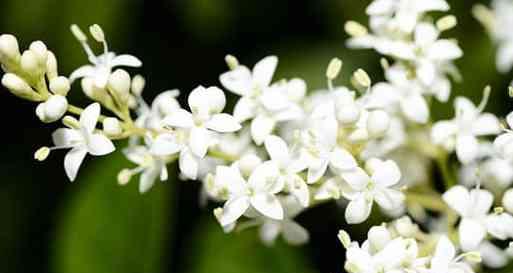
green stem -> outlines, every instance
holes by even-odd
[[[454,186],[456,182],[449,169],[448,163],[448,154],[444,153],[437,157],[436,161],[439,168],[441,172],[445,188],[445,189],[449,189]]]

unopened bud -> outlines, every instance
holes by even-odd
[[[121,69],[118,69],[112,73],[109,78],[108,83],[108,89],[113,93],[116,100],[118,100],[118,103],[122,105],[127,105],[129,95],[130,95],[131,82],[130,75],[126,71]]]
[[[20,56],[19,46],[16,37],[12,35],[8,34],[4,34],[0,36],[0,62],[4,63],[8,63],[15,64],[19,60]]]
[[[87,37],[84,33],[77,25],[73,24],[74,25],[71,25],[70,29],[72,33],[78,41],[82,42],[86,42],[87,41]]]
[[[30,50],[25,50],[27,51],[24,51],[21,57],[21,67],[23,71],[27,73],[30,77],[38,77],[43,73],[43,69],[44,69],[41,65],[38,59],[38,58],[34,52]]]
[[[339,240],[346,249],[351,245],[351,240],[350,236],[346,231],[342,230],[340,230],[337,236]]]
[[[502,201],[504,209],[510,213],[513,214],[513,189],[510,189],[506,191],[503,197]]]
[[[438,29],[438,30],[442,32],[447,30],[451,29],[457,25],[457,18],[453,15],[447,15],[443,17],[436,21],[436,26]]]
[[[35,55],[40,65],[46,67],[47,60],[48,56],[48,51],[46,45],[41,41],[35,41],[34,43],[33,41],[29,47],[29,50],[33,52]]]
[[[50,149],[49,148],[45,146],[38,149],[34,154],[34,159],[35,159],[39,161],[43,161],[48,157],[50,153]]]
[[[39,95],[33,91],[26,81],[16,75],[11,73],[8,73],[3,75],[2,81],[2,85],[9,89],[13,94],[19,97],[34,101],[38,101],[41,99]]]
[[[52,95],[46,102],[40,103],[36,109],[36,114],[42,122],[48,123],[57,121],[66,113],[68,106],[67,100],[64,96],[58,95]]]
[[[103,130],[106,135],[111,136],[117,136],[121,134],[122,133],[122,129],[120,123],[118,119],[113,117],[108,117],[103,120]]]
[[[137,96],[141,96],[145,86],[145,81],[144,77],[140,75],[137,75],[133,77],[131,85],[131,90],[133,94]]]
[[[48,56],[46,64],[46,74],[49,80],[50,79],[51,80],[57,77],[58,75],[58,67],[57,60],[53,52],[49,51],[48,52]]]
[[[341,70],[343,63],[340,59],[336,58],[333,58],[330,62],[327,69],[326,73],[326,77],[330,80],[334,80],[339,74]]]
[[[91,78],[86,78],[88,77],[81,79],[81,86],[83,91],[86,95],[88,97],[109,107],[114,105],[112,97],[109,94],[105,89],[97,87],[94,82],[95,81]]]
[[[239,63],[236,57],[232,55],[226,55],[225,57],[225,61],[230,69],[232,70],[236,69],[239,65]]]
[[[379,251],[383,249],[388,243],[392,238],[390,233],[386,227],[382,226],[374,226],[369,230],[368,235],[368,239],[370,244],[374,251]]]
[[[78,120],[75,118],[71,116],[65,116],[62,120],[62,122],[65,126],[69,128],[74,129],[80,128],[80,124]]]
[[[119,185],[124,185],[128,184],[131,179],[131,178],[133,174],[131,170],[129,169],[124,169],[120,171],[117,176],[117,180]]]
[[[105,42],[105,37],[104,33],[102,29],[98,24],[95,24],[90,26],[89,30],[91,34],[95,40],[101,43]]]
[[[59,76],[50,80],[50,90],[55,94],[63,96],[66,96],[70,89],[70,84],[69,80],[65,77],[63,76]]]
[[[418,230],[418,228],[412,221],[410,217],[406,216],[403,217],[395,221],[394,226],[397,232],[403,237],[414,237]]]
[[[370,111],[367,121],[367,130],[370,136],[373,137],[379,137],[384,135],[388,129],[390,124],[390,118],[388,114],[384,111],[380,110],[375,110],[371,112]]]
[[[355,87],[359,88],[357,87],[369,88],[371,84],[371,80],[367,73],[362,69],[357,69],[353,74],[353,84],[354,82],[357,86]]]
[[[348,34],[353,37],[358,37],[362,36],[367,35],[368,32],[366,27],[357,22],[353,21],[348,21],[347,23],[346,21],[344,28],[347,34]]]

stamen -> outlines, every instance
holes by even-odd
[[[478,112],[481,113],[483,111],[487,104],[490,96],[491,90],[491,88],[488,84],[483,91],[483,97],[478,107]]]

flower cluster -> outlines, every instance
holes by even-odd
[[[104,32],[97,24],[90,27],[90,36],[104,47],[102,55],[95,55],[88,44],[88,36],[76,25],[70,29],[84,49],[90,63],[77,69],[68,77],[58,75],[56,57],[41,41],[34,42],[21,54],[15,36],[5,34],[0,36],[0,61],[5,72],[1,82],[13,95],[38,103],[34,112],[45,123],[60,121],[66,126],[53,132],[54,147],[41,147],[34,155],[37,160],[44,161],[54,149],[69,149],[64,160],[66,175],[73,181],[86,154],[101,156],[113,152],[115,140],[128,139],[128,146],[121,151],[135,166],[121,170],[118,176],[119,185],[125,185],[138,175],[140,193],[149,191],[157,180],[164,181],[169,177],[167,166],[177,162],[181,179],[201,182],[204,196],[220,205],[212,212],[225,232],[248,227],[259,227],[262,241],[270,245],[281,235],[289,244],[301,244],[309,241],[309,233],[294,219],[304,210],[335,199],[345,208],[344,218],[348,224],[360,224],[367,220],[377,207],[394,222],[370,228],[367,241],[360,245],[342,231],[339,236],[347,251],[346,271],[353,273],[396,272],[473,272],[481,261],[489,267],[503,267],[513,256],[513,246],[506,246],[513,236],[513,112],[507,116],[505,126],[494,114],[485,112],[491,89],[485,88],[482,101],[477,106],[465,97],[454,98],[454,119],[434,121],[430,114],[432,99],[447,103],[451,94],[452,80],[458,80],[459,74],[453,62],[464,54],[455,40],[443,36],[456,25],[456,18],[450,14],[437,19],[432,12],[447,12],[450,6],[443,0],[375,0],[366,8],[370,19],[369,29],[353,21],[347,22],[345,28],[350,36],[348,47],[373,49],[383,55],[384,82],[374,83],[364,70],[358,69],[351,76],[351,86],[336,85],[343,63],[335,57],[326,68],[327,87],[320,90],[309,90],[304,80],[298,78],[274,80],[279,58],[272,56],[265,57],[249,69],[230,54],[225,58],[229,70],[219,75],[220,86],[199,86],[189,93],[186,106],[177,101],[178,90],[165,91],[148,104],[142,97],[146,79],[139,75],[132,76],[120,67],[139,67],[143,63],[131,55],[117,55],[109,50]],[[76,80],[92,103],[84,109],[68,103],[67,95]],[[238,98],[233,111],[225,112],[226,92]],[[441,175],[441,180],[431,175],[436,168]],[[499,8],[497,18],[507,17]]]

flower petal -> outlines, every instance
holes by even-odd
[[[241,196],[228,200],[224,205],[223,210],[221,216],[219,217],[219,221],[222,226],[226,226],[233,223],[238,219],[245,213],[248,208],[250,204],[248,196]]]
[[[76,80],[80,78],[87,77],[93,77],[95,73],[95,71],[94,66],[88,65],[84,65],[73,71],[69,77],[69,81],[72,83]]]
[[[210,144],[210,134],[208,130],[206,128],[202,127],[193,127],[190,131],[189,145],[193,154],[199,157],[199,158],[203,158],[206,154],[209,146]]]
[[[461,216],[467,215],[471,205],[470,193],[466,188],[460,185],[458,185],[451,188],[443,194],[443,200],[455,211]]]
[[[372,201],[369,201],[364,195],[360,195],[359,197],[349,202],[348,206],[346,207],[345,214],[345,219],[348,224],[358,224],[364,222],[369,216],[371,212],[372,205]]]
[[[138,67],[142,66],[142,62],[136,57],[128,54],[117,55],[114,59],[111,60],[110,65],[112,67],[122,66],[133,67]]]
[[[162,124],[166,126],[176,127],[181,128],[189,128],[193,127],[194,123],[193,118],[191,113],[183,109],[177,109],[163,119]]]
[[[271,118],[265,115],[260,115],[251,121],[251,134],[254,141],[257,145],[261,145],[265,140],[265,138],[271,134],[274,129],[276,122]]]
[[[490,113],[485,113],[481,115],[473,122],[472,127],[472,132],[473,134],[478,136],[487,135],[495,135],[500,133],[501,131],[501,127],[499,119],[494,115]]]
[[[342,172],[341,176],[348,185],[353,189],[357,191],[362,191],[366,188],[370,181],[370,178],[366,172],[361,168],[358,167],[350,171]]]
[[[181,172],[186,178],[194,180],[198,178],[197,177],[199,166],[199,159],[193,155],[191,151],[188,149],[184,149],[180,152],[179,163],[179,168]]]
[[[234,117],[228,114],[222,113],[221,114],[217,114],[213,115],[211,119],[205,124],[207,128],[218,132],[225,133],[238,131],[241,127],[241,126]]]
[[[459,237],[461,246],[463,251],[475,251],[486,236],[486,229],[484,225],[479,222],[469,218],[463,218],[459,226]]]
[[[282,220],[284,215],[283,209],[279,201],[273,194],[265,193],[260,193],[251,197],[250,200],[251,205],[259,212],[264,215],[272,219],[278,220]]]
[[[290,158],[288,146],[282,138],[272,135],[266,138],[264,143],[266,150],[269,155],[271,159],[279,163],[281,167],[286,167],[289,162]]]
[[[140,193],[144,193],[148,191],[154,184],[155,180],[156,180],[160,173],[160,169],[155,166],[151,166],[151,167],[142,172],[140,176],[139,185],[139,191]]]
[[[475,137],[471,135],[459,135],[456,140],[456,154],[461,163],[466,164],[468,164],[475,160],[478,155],[479,147],[478,141],[477,141],[476,137]]]
[[[265,245],[270,246],[274,243],[281,231],[281,224],[275,221],[266,221],[260,228],[259,232],[260,238]]]
[[[284,221],[283,224],[283,232],[282,230],[284,240],[291,245],[301,245],[309,241],[309,234],[307,230],[297,223],[293,221]]]
[[[241,65],[236,68],[227,72],[223,73],[220,77],[220,81],[223,86],[230,91],[238,95],[243,96],[247,95],[251,91],[252,85],[252,76],[250,70],[246,67]]]
[[[275,56],[268,56],[259,61],[254,67],[252,72],[253,76],[253,81],[257,84],[262,88],[266,87],[270,84],[276,68],[278,63],[278,58]]]
[[[100,115],[101,108],[99,103],[93,103],[86,107],[80,116],[80,123],[81,127],[85,129],[87,132],[92,133],[96,127],[96,124]]]
[[[68,177],[72,182],[74,181],[76,177],[81,164],[83,161],[87,153],[87,150],[83,148],[72,148],[66,155],[64,161],[65,171]]]
[[[70,147],[77,143],[84,141],[82,136],[78,130],[65,128],[61,128],[56,130],[55,130],[53,134],[52,135],[53,142],[55,146],[60,147]]]
[[[108,139],[105,135],[98,133],[90,136],[88,140],[87,146],[88,148],[88,152],[93,155],[98,156],[109,154],[115,150],[115,147],[110,139]]]
[[[331,167],[338,171],[346,171],[351,170],[357,167],[357,164],[356,160],[353,155],[343,148],[338,147],[334,149],[330,155],[330,167]]]
[[[401,99],[400,107],[406,118],[412,121],[417,123],[424,124],[428,121],[429,117],[429,108],[425,99],[421,94],[411,94]]]

